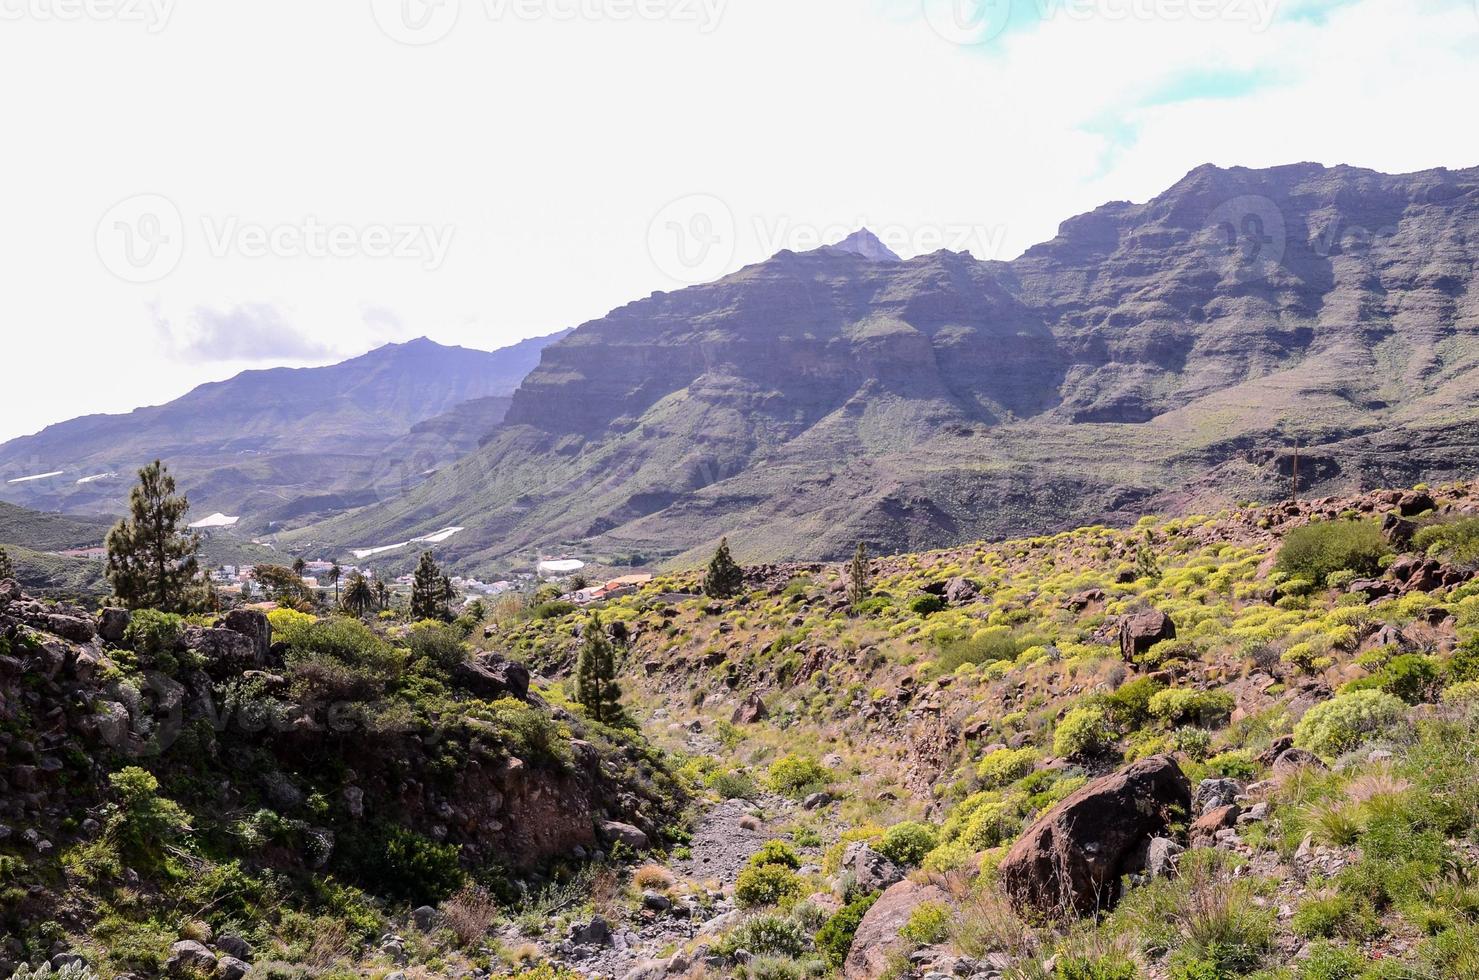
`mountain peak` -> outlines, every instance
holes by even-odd
[[[883,243],[876,235],[866,228],[861,228],[838,243],[826,247],[832,250],[855,254],[871,261],[890,262],[902,261],[900,257]]]

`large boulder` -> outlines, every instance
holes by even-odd
[[[753,692],[734,711],[731,718],[732,724],[754,724],[767,719],[770,715],[762,697],[757,693]]]
[[[126,609],[114,607],[104,608],[98,615],[97,624],[97,634],[108,643],[116,645],[121,643],[131,621],[131,613]]]
[[[842,870],[852,875],[856,891],[866,893],[890,887],[905,878],[905,872],[888,858],[874,850],[865,842],[854,842],[846,848],[841,863]]]
[[[184,646],[204,658],[206,671],[213,679],[220,680],[239,675],[248,670],[264,666],[258,658],[258,647],[254,639],[232,630],[211,628],[188,627],[185,633]]]
[[[1127,662],[1134,662],[1136,657],[1144,653],[1157,643],[1175,638],[1177,634],[1173,621],[1164,613],[1158,610],[1152,609],[1126,616],[1120,623],[1119,635],[1122,655]]]
[[[1039,818],[1011,848],[999,867],[1000,880],[1016,907],[1051,915],[1073,912],[1083,914],[1112,906],[1117,899],[1121,875],[1132,871],[1148,837],[1167,836],[1171,824],[1188,816],[1192,801],[1191,786],[1172,756],[1162,755],[1139,760],[1113,774],[1099,778],[1076,791]]]
[[[507,659],[496,653],[483,653],[470,660],[459,663],[453,671],[454,681],[480,699],[491,701],[507,698],[527,700],[530,682],[530,673],[524,665]]]
[[[216,627],[234,632],[250,638],[255,646],[257,660],[262,666],[269,662],[272,643],[272,628],[268,618],[261,610],[247,609],[236,609],[228,612],[215,623]]]
[[[858,927],[844,965],[844,976],[850,980],[870,980],[887,972],[891,960],[896,953],[907,952],[907,940],[901,939],[899,933],[919,906],[932,902],[949,904],[949,895],[935,885],[904,880],[891,885],[865,914]]]

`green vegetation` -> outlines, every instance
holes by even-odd
[[[1366,576],[1379,574],[1381,559],[1391,551],[1381,535],[1379,524],[1373,521],[1338,520],[1312,523],[1292,531],[1287,535],[1278,555],[1277,569],[1289,577],[1319,586],[1333,573],[1347,571]]]
[[[592,614],[586,624],[581,648],[577,659],[574,680],[575,697],[590,716],[597,721],[607,723],[615,722],[622,714],[620,700],[621,690],[616,680],[617,672],[614,647],[597,615]]]
[[[1479,567],[1479,517],[1465,517],[1438,520],[1427,524],[1418,530],[1413,542],[1415,549],[1425,554],[1437,556],[1472,568]]]
[[[705,594],[715,598],[729,598],[738,594],[743,584],[743,571],[731,556],[727,538],[722,538],[710,562],[704,577],[702,587]]]
[[[208,585],[201,578],[199,562],[200,536],[182,529],[182,523],[189,508],[188,500],[177,494],[175,481],[162,462],[157,460],[139,471],[139,481],[129,494],[130,517],[118,522],[106,537],[108,581],[119,601],[131,609],[153,609],[169,612],[190,612],[205,605]]]

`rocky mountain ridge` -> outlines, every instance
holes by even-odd
[[[303,531],[289,541],[332,550],[452,525],[469,528],[443,550],[448,561],[465,568],[495,571],[539,551],[570,551],[617,566],[636,558],[692,564],[725,533],[746,560],[842,556],[860,539],[880,550],[916,550],[974,538],[1278,495],[1288,486],[1298,445],[1304,490],[1320,493],[1462,474],[1479,465],[1473,434],[1479,381],[1479,303],[1473,243],[1479,236],[1479,169],[1400,174],[1300,163],[1264,170],[1200,167],[1146,204],[1114,203],[1063,222],[1057,237],[1005,263],[945,251],[892,263],[833,248],[779,254],[718,281],[629,303],[550,346],[514,396],[506,420],[482,449],[405,496]]]

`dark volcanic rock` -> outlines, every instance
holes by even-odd
[[[460,663],[453,669],[453,677],[457,684],[482,699],[491,701],[510,696],[524,701],[528,697],[530,678],[529,670],[522,664],[507,659],[495,653],[482,653],[474,659]]]
[[[1096,780],[1076,791],[1039,818],[1007,853],[999,868],[1001,882],[1017,907],[1051,915],[1073,912],[1081,914],[1112,906],[1118,897],[1119,881],[1149,837],[1164,836],[1172,823],[1190,813],[1191,787],[1172,756],[1155,756],[1136,762],[1111,775]]]
[[[1134,662],[1135,658],[1147,651],[1158,642],[1176,637],[1176,628],[1171,619],[1159,610],[1148,610],[1127,616],[1121,621],[1119,633],[1122,657],[1128,662]]]

